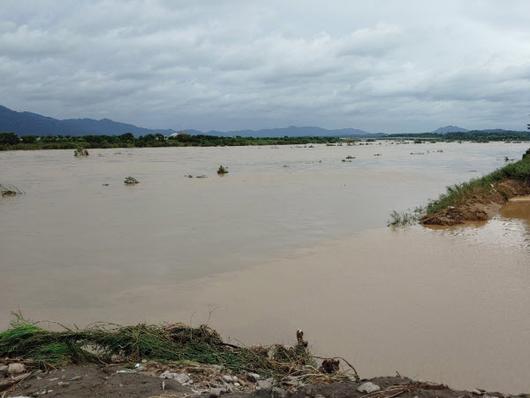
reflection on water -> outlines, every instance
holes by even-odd
[[[182,148],[115,150],[92,150],[89,159],[74,159],[70,151],[0,152],[0,182],[16,184],[27,193],[22,197],[0,201],[0,327],[7,326],[10,310],[20,309],[30,317],[83,324],[97,320],[123,322],[174,320],[203,322],[213,310],[212,323],[220,331],[246,343],[291,342],[294,329],[303,327],[318,353],[347,355],[367,375],[399,373],[446,382],[459,387],[483,387],[510,392],[529,391],[530,351],[530,266],[528,206],[509,203],[500,216],[481,228],[457,228],[438,232],[416,228],[394,232],[383,227],[391,210],[414,207],[437,195],[445,186],[485,173],[503,164],[503,156],[518,157],[527,147],[517,144],[427,144],[420,147],[425,156],[410,156],[419,146],[386,144],[376,146],[295,148]],[[141,181],[136,187],[125,187],[122,178],[131,174]],[[228,166],[231,174],[220,179],[215,172],[220,163]],[[209,175],[206,179],[188,179],[186,174]],[[351,164],[341,162],[348,154],[357,157]]]
[[[526,223],[524,224],[528,229],[530,226],[530,196],[514,198],[507,203],[501,210],[501,215],[506,218],[511,219],[517,219],[522,220]]]
[[[458,227],[451,228],[444,231],[446,234],[450,234],[458,236],[482,245],[501,245],[505,247],[522,248],[530,249],[530,198],[526,197],[522,198],[515,198],[508,202],[500,211],[500,215],[491,220],[486,224],[476,228]]]

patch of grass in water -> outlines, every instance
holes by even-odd
[[[424,208],[418,207],[413,210],[409,210],[401,212],[394,210],[391,212],[389,220],[387,222],[387,226],[396,228],[397,227],[402,227],[416,224],[419,220],[424,212]]]

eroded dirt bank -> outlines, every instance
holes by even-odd
[[[419,219],[422,225],[435,225],[448,226],[460,224],[467,222],[476,222],[485,221],[498,212],[500,208],[512,198],[530,194],[530,150],[529,148],[519,161],[507,164],[503,167],[489,174],[462,184],[448,187],[446,193],[441,195],[437,200],[433,201],[426,206],[426,214]]]
[[[461,224],[468,222],[475,222],[486,221],[497,213],[501,207],[507,203],[510,199],[522,196],[530,195],[530,180],[525,180],[507,179],[492,185],[491,190],[477,192],[470,195],[461,203],[454,206],[450,206],[433,214],[428,214],[422,217],[420,221],[424,225],[432,225],[449,226]]]

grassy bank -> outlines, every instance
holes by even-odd
[[[507,165],[485,176],[460,184],[448,187],[446,192],[437,199],[428,203],[423,212],[424,213],[420,220],[423,224],[433,224],[448,225],[457,224],[467,221],[482,221],[488,218],[488,206],[495,205],[502,205],[512,197],[530,193],[530,149],[521,160]]]
[[[448,187],[447,192],[443,194],[436,200],[430,202],[426,208],[426,214],[430,215],[446,209],[451,206],[455,207],[465,203],[471,198],[478,196],[487,196],[493,192],[498,191],[496,184],[504,180],[509,179],[530,183],[530,156],[526,156],[521,160],[507,165],[491,173],[480,178],[474,179],[468,182]]]
[[[393,211],[388,222],[388,226],[393,227],[410,225],[419,222],[425,225],[454,225],[469,221],[483,221],[489,218],[488,210],[491,205],[502,205],[513,196],[530,194],[530,148],[519,162],[510,163],[499,169],[482,177],[448,187],[446,192],[440,195],[438,199],[430,201],[426,206],[417,208],[412,211],[397,212]]]

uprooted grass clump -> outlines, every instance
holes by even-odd
[[[496,184],[506,179],[522,181],[530,184],[530,156],[524,156],[522,160],[507,165],[485,176],[460,184],[448,187],[447,192],[443,194],[436,200],[430,202],[425,209],[427,215],[431,215],[451,207],[457,206],[465,202],[471,197],[484,197],[496,190]]]
[[[195,328],[183,324],[157,325],[140,324],[133,326],[122,326],[102,324],[83,329],[71,329],[63,327],[58,331],[45,329],[34,323],[18,318],[12,324],[10,328],[0,333],[0,357],[30,359],[44,366],[51,365],[63,365],[71,363],[110,362],[112,358],[119,357],[126,361],[138,361],[144,359],[163,361],[191,361],[199,363],[221,365],[234,371],[250,371],[270,376],[286,374],[302,366],[312,364],[312,357],[304,345],[298,344],[293,347],[276,346],[268,347],[241,347],[223,342],[218,333],[205,325]]]

